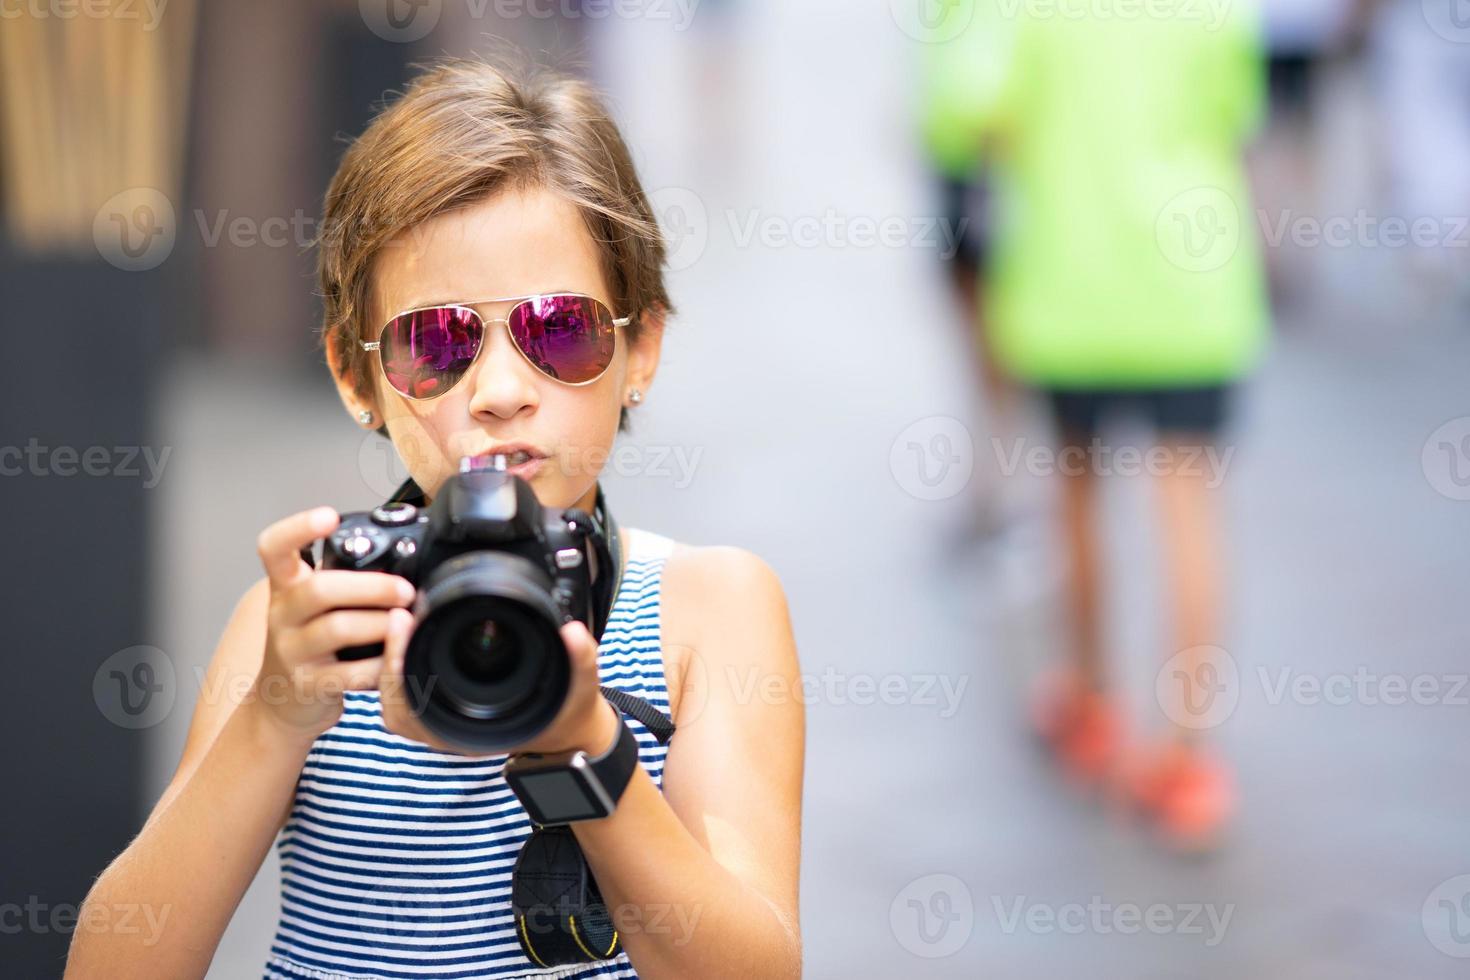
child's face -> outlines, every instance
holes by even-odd
[[[516,348],[501,321],[514,303],[494,303],[474,307],[487,320],[483,348],[467,374],[446,393],[428,400],[408,399],[393,389],[374,362],[375,405],[366,405],[385,421],[397,452],[414,479],[431,499],[444,479],[456,472],[461,456],[478,455],[501,443],[524,442],[548,456],[528,478],[541,502],[551,507],[592,506],[598,475],[612,447],[620,415],[632,387],[647,392],[658,362],[662,322],[645,315],[640,343],[630,346],[626,328],[617,328],[615,358],[601,378],[582,386],[565,385],[539,372]],[[599,254],[575,206],[544,188],[500,193],[465,209],[440,215],[399,235],[382,250],[373,265],[368,340],[398,311],[442,303],[470,303],[487,298],[563,291],[588,294],[606,303],[616,317],[630,315],[615,306],[600,269]]]

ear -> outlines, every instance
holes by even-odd
[[[666,317],[665,311],[661,309],[650,309],[641,313],[639,321],[640,328],[637,340],[630,343],[625,382],[626,389],[636,388],[646,394],[651,386],[659,364]]]
[[[384,420],[373,395],[364,396],[358,393],[343,361],[339,346],[341,338],[334,333],[326,336],[324,345],[328,362],[340,399],[354,423],[365,429],[380,429],[384,424]],[[365,410],[373,412],[373,420],[365,425],[359,418],[360,413]]]

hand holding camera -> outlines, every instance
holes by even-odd
[[[402,577],[387,573],[357,574],[336,570],[315,570],[301,558],[302,549],[337,528],[338,516],[328,508],[315,508],[289,516],[265,529],[258,538],[258,551],[271,587],[264,654],[253,694],[270,715],[289,731],[312,738],[331,727],[340,716],[343,690],[373,689],[379,682],[381,658],[341,662],[335,652],[343,646],[377,643],[386,635],[390,610],[408,606],[414,597],[414,587]]]
[[[488,753],[581,747],[581,741],[614,737],[616,714],[597,695],[596,648],[616,591],[616,535],[580,509],[543,509],[528,483],[505,471],[504,457],[491,457],[487,467],[467,458],[427,507],[396,500],[368,512],[345,514],[323,544],[321,569],[370,576],[399,576],[418,587],[411,614],[383,612],[378,637],[387,637],[387,646],[367,634],[340,644],[337,656],[347,664],[370,659],[380,664],[385,725],[405,736],[459,752]]]

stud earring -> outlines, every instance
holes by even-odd
[[[634,387],[629,390],[629,400],[633,405],[637,405],[641,403],[643,399],[643,395],[640,389]]]
[[[369,410],[362,410],[358,412],[357,419],[362,425],[371,425],[374,420],[374,414]]]

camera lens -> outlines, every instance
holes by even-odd
[[[570,682],[570,666],[559,632],[561,612],[550,592],[553,583],[545,572],[522,557],[487,550],[464,554],[444,563],[430,576],[422,591],[426,605],[406,652],[404,673],[412,706],[428,729],[459,746],[487,752],[500,751],[528,740],[548,725],[562,705]]]
[[[541,691],[548,671],[554,670],[558,647],[545,643],[535,615],[525,605],[502,593],[487,592],[464,598],[438,612],[438,621],[430,623],[426,654],[428,668],[437,688],[428,693],[461,716],[490,722],[514,718]]]
[[[521,650],[517,637],[506,627],[492,619],[484,619],[478,622],[471,622],[462,627],[451,646],[451,655],[456,669],[464,676],[477,684],[488,685],[503,681],[514,672]]]

